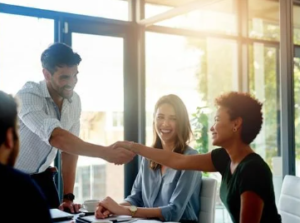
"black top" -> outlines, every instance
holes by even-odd
[[[281,223],[281,218],[277,210],[272,179],[272,174],[270,168],[258,154],[252,153],[246,156],[239,164],[236,168],[233,174],[231,174],[230,166],[231,162],[230,157],[224,148],[220,148],[212,151],[211,155],[213,164],[217,171],[221,173],[222,179],[220,190],[220,195],[221,199],[228,211],[234,223],[238,223],[240,218],[240,209],[241,203],[240,199],[242,194],[247,191],[255,192],[264,202],[264,207],[260,223]]]
[[[10,167],[0,164],[0,210],[1,214],[0,223],[5,219],[10,219],[6,222],[13,222],[48,223],[52,222],[48,206],[44,197],[41,192],[39,188],[31,179],[28,175]]]

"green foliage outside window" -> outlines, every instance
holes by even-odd
[[[194,127],[194,135],[196,144],[195,144],[194,148],[201,154],[207,153],[208,151],[208,137],[209,125],[209,121],[208,116],[206,112],[207,108],[205,107],[197,107],[196,112],[193,114],[192,115],[193,118],[192,123]],[[209,177],[209,173],[205,172],[203,172],[203,176]]]
[[[196,144],[194,148],[201,154],[209,152],[208,151],[208,116],[205,112],[206,107],[197,107],[196,113],[192,114],[193,118],[194,132]]]

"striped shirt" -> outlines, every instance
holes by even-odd
[[[17,97],[20,102],[20,109],[18,114],[20,127],[20,152],[15,166],[16,168],[29,174],[38,173],[45,171],[55,159],[58,149],[50,145],[49,140],[54,129],[57,128],[61,128],[70,132],[79,137],[80,125],[81,103],[78,94],[74,92],[72,98],[68,99],[64,99],[61,113],[50,95],[45,81],[40,81],[39,83],[31,82],[27,82],[21,90],[17,93]]]

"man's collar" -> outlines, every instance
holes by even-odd
[[[45,80],[44,80],[40,82],[42,92],[42,96],[46,98],[51,98],[51,96],[48,90],[47,85]]]

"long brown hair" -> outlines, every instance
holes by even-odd
[[[192,132],[188,114],[186,107],[182,100],[176,95],[172,94],[170,94],[162,97],[158,100],[155,106],[153,117],[154,118],[153,125],[153,135],[154,135],[152,147],[156,149],[162,149],[162,142],[155,129],[155,115],[159,107],[163,104],[168,104],[172,106],[174,108],[177,121],[176,128],[177,135],[176,139],[174,152],[182,154],[184,153],[187,147],[187,143],[189,142]],[[161,167],[161,165],[151,160],[150,161],[150,168],[154,170]]]

